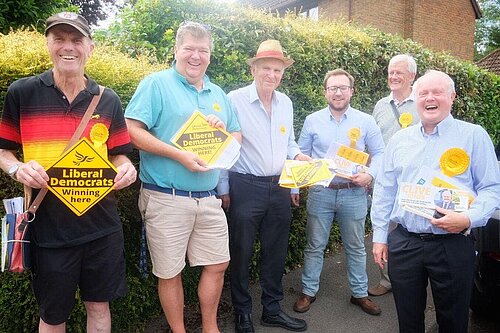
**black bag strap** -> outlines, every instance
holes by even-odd
[[[393,112],[393,113],[395,117],[397,122],[402,129],[402,126],[399,120],[400,116],[398,109],[393,100],[391,100],[389,104],[391,105]]]

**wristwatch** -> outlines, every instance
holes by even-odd
[[[16,180],[18,180],[15,177],[17,172],[19,168],[23,163],[17,163],[13,165],[8,169],[8,173],[10,177]]]

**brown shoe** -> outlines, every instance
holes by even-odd
[[[307,312],[310,308],[312,303],[316,300],[316,296],[310,296],[303,293],[302,293],[294,304],[293,309],[295,312],[302,313]]]
[[[368,294],[371,296],[380,296],[385,294],[391,291],[391,289],[384,286],[379,283],[378,285],[372,286],[368,288]]]
[[[361,307],[363,311],[371,315],[379,315],[381,314],[381,310],[379,306],[368,298],[369,297],[356,298],[352,296],[351,297],[350,302],[356,305]]]

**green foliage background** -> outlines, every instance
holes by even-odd
[[[173,59],[174,33],[181,22],[187,20],[199,21],[210,26],[214,35],[215,48],[208,74],[213,81],[228,91],[248,83],[251,78],[245,59],[254,55],[261,41],[269,38],[278,39],[295,62],[286,72],[280,89],[291,97],[295,108],[296,129],[299,130],[306,115],[325,106],[322,90],[323,75],[329,70],[339,67],[346,69],[354,76],[356,89],[352,102],[353,106],[370,113],[377,100],[387,95],[386,76],[387,65],[391,57],[398,53],[408,53],[414,56],[418,65],[418,75],[422,75],[427,69],[440,69],[450,74],[455,81],[458,96],[453,109],[453,115],[461,119],[484,125],[496,144],[499,140],[500,124],[498,117],[500,88],[499,77],[481,69],[471,63],[460,61],[446,54],[433,52],[412,41],[396,36],[342,22],[322,20],[315,22],[305,18],[298,18],[291,15],[282,19],[263,11],[257,11],[240,6],[201,0],[138,0],[134,8],[128,7],[121,12],[120,19],[107,30],[98,33],[96,38],[116,45],[124,52],[132,56],[141,55],[148,57],[150,61],[170,63]]]
[[[33,1],[0,0],[0,33],[6,34],[13,28],[17,29],[23,27],[27,28],[33,26],[39,31],[43,31],[46,18],[55,12],[65,10],[75,11],[77,8],[71,6],[69,0],[55,0]]]
[[[356,80],[352,106],[370,113],[377,100],[389,93],[386,84],[386,67],[390,58],[397,53],[411,53],[417,61],[420,75],[430,68],[443,70],[451,75],[456,83],[458,97],[453,108],[453,116],[482,125],[491,135],[495,143],[500,142],[500,78],[469,63],[459,61],[447,55],[435,53],[413,42],[394,36],[340,22],[317,22],[295,17],[277,18],[267,13],[231,5],[202,0],[138,0],[134,8],[126,7],[119,17],[119,21],[105,30],[96,32],[94,38],[99,44],[87,67],[87,73],[100,83],[114,89],[121,98],[124,106],[128,103],[139,81],[149,73],[169,66],[173,58],[174,32],[183,20],[194,20],[210,25],[214,36],[215,46],[208,72],[211,79],[228,91],[247,84],[252,80],[245,60],[254,55],[261,41],[269,38],[278,39],[296,63],[286,71],[280,90],[288,94],[294,103],[296,133],[300,130],[305,116],[325,106],[322,90],[323,75],[329,70],[341,67],[352,73]],[[156,291],[156,281],[151,275],[146,279],[142,278],[137,268],[139,250],[140,218],[136,206],[138,184],[132,188],[119,192],[120,209],[126,236],[127,276],[130,289],[128,296],[112,304],[113,332],[141,332],[145,320],[162,313]],[[43,35],[27,30],[0,36],[0,104],[10,83],[19,78],[40,73],[51,67]],[[37,319],[37,309],[29,284],[29,275],[4,274],[0,274],[0,305],[2,312],[0,332],[31,332],[35,330]],[[305,243],[305,193],[303,193],[301,208],[294,208],[287,265],[288,270],[300,264]],[[187,269],[184,274],[186,301],[195,305],[198,269]],[[68,323],[68,332],[83,332],[85,323],[83,305],[79,302]],[[20,187],[2,174],[0,178],[0,197],[7,198],[20,193]],[[258,244],[257,253],[252,260],[252,276],[258,275]],[[333,229],[330,246],[339,239],[337,229]],[[138,159],[135,153],[133,159],[136,164]]]

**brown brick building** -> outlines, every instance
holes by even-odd
[[[475,20],[482,16],[477,0],[449,0],[445,1],[431,0],[298,0],[239,0],[238,3],[249,4],[257,8],[264,8],[283,13],[287,10],[296,10],[313,18],[328,19],[342,19],[373,27],[385,32],[398,34],[405,38],[411,39],[435,50],[446,51],[459,58],[472,61],[474,54],[474,42]]]

